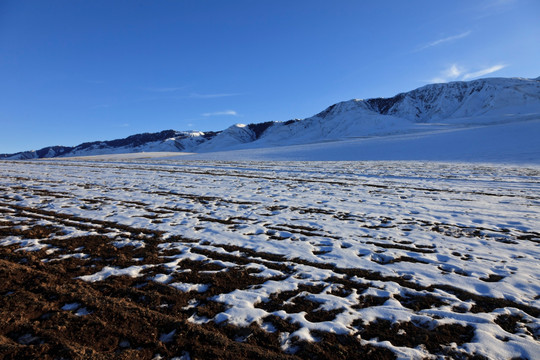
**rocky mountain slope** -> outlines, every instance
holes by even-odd
[[[358,137],[380,136],[401,133],[429,131],[431,125],[456,127],[497,124],[540,117],[540,78],[533,79],[513,78],[490,78],[464,82],[456,82],[427,85],[412,91],[399,94],[390,98],[378,98],[363,100],[356,99],[337,103],[310,118],[252,124],[247,125],[237,124],[222,131],[211,132],[166,130],[158,133],[137,134],[123,139],[85,143],[73,147],[53,146],[34,151],[27,151],[14,154],[1,154],[0,159],[26,159],[158,151],[209,152],[226,150],[323,142]]]

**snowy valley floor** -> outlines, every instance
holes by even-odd
[[[3,358],[236,359],[251,358],[272,359],[445,358],[534,359],[540,352],[540,167],[428,162],[245,162],[166,160],[135,160],[120,162],[60,161],[0,162],[0,354]]]

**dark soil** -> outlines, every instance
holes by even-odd
[[[391,359],[395,357],[391,351],[370,346],[363,346],[352,336],[337,337],[327,334],[320,343],[314,344],[298,342],[299,353],[292,355],[283,353],[277,333],[268,333],[257,326],[238,328],[228,325],[222,326],[212,323],[199,325],[186,321],[194,310],[182,310],[191,294],[182,293],[168,286],[151,282],[141,287],[140,280],[127,277],[114,277],[102,282],[90,283],[73,279],[68,270],[60,271],[57,264],[38,264],[32,260],[27,264],[18,264],[6,248],[0,248],[0,277],[4,280],[0,284],[0,352],[2,359],[151,359],[157,354],[167,357],[180,356],[185,352],[189,353],[192,359],[297,359],[301,358],[332,359],[339,353],[341,358],[356,358],[357,354],[372,354],[381,359]],[[225,309],[222,304],[208,301],[195,309],[199,316],[211,317]],[[282,331],[295,331],[297,327],[273,316],[264,320]],[[76,304],[74,310],[62,310],[68,304]],[[78,309],[85,309],[88,315],[77,315]],[[173,333],[168,340],[162,335]]]
[[[358,324],[362,338],[369,339],[377,338],[381,341],[390,341],[393,345],[413,348],[423,344],[430,352],[444,354],[444,346],[454,342],[459,345],[469,342],[474,338],[474,328],[471,326],[464,326],[456,324],[451,324],[441,325],[432,329],[411,322],[393,323],[388,320],[380,319],[364,327]]]
[[[474,327],[454,324],[432,327],[411,322],[396,322],[382,319],[369,323],[357,318],[349,336],[312,331],[315,342],[300,341],[298,337],[289,338],[291,347],[286,351],[282,348],[284,335],[293,333],[301,328],[287,316],[302,313],[307,321],[317,323],[334,320],[345,308],[327,310],[314,295],[350,297],[353,310],[382,306],[392,297],[413,312],[448,305],[440,295],[441,290],[473,305],[471,309],[454,307],[455,311],[488,312],[501,308],[517,308],[534,317],[540,316],[540,310],[508,300],[476,295],[449,285],[424,286],[408,277],[384,275],[369,269],[340,267],[339,264],[316,262],[234,246],[186,238],[180,235],[168,236],[165,232],[94,219],[71,215],[47,206],[34,208],[16,205],[11,195],[13,191],[28,193],[41,199],[43,204],[53,202],[55,198],[75,198],[72,193],[41,189],[37,186],[2,189],[0,208],[0,238],[38,239],[55,251],[21,251],[16,245],[0,247],[0,359],[151,359],[159,355],[168,358],[188,354],[193,359],[392,359],[396,356],[386,348],[363,344],[361,340],[378,339],[399,346],[414,347],[423,346],[433,354],[459,359],[471,359],[480,357],[447,348],[449,344],[463,345],[474,338]],[[263,327],[254,323],[246,327],[214,322],[215,316],[228,310],[228,305],[215,301],[215,296],[238,290],[255,289],[267,281],[286,281],[300,278],[297,269],[307,267],[332,271],[335,275],[322,281],[307,282],[292,290],[272,293],[254,306],[272,313],[263,319]],[[122,207],[135,208],[145,213],[137,216],[156,222],[164,221],[170,214],[181,212],[197,220],[196,232],[210,225],[237,231],[237,226],[254,219],[240,217],[216,218],[211,210],[200,214],[193,205],[221,207],[259,203],[185,193],[152,191],[147,194],[182,200],[172,206],[153,206],[137,200],[121,201]],[[293,211],[296,216],[318,214],[356,222],[358,226],[373,229],[398,228],[406,233],[416,223],[382,216],[377,217],[361,216],[328,208],[310,208],[276,205],[263,208],[265,212]],[[381,256],[380,265],[396,262],[423,263],[422,256],[438,252],[433,245],[377,238],[364,242],[379,253],[392,249],[405,251],[407,255],[394,258]],[[424,222],[424,230],[448,234],[497,240],[503,231]],[[271,233],[282,231],[305,237],[322,237],[338,240],[339,236],[327,233],[323,228],[282,223],[274,224],[264,223],[269,239],[287,240]],[[86,282],[76,278],[96,273],[106,266],[124,268],[142,264],[151,266],[141,272],[141,277],[112,276],[103,281]],[[533,329],[523,316],[500,314],[494,322],[510,334],[526,334],[538,340],[538,329]],[[373,296],[365,293],[370,287],[380,287],[377,282],[394,282],[403,289],[401,295]],[[86,211],[117,200],[104,197],[81,199],[77,206]],[[183,292],[168,284],[177,282],[208,285],[208,290]],[[182,259],[175,270],[163,264],[188,251],[196,260]],[[228,173],[218,173],[162,169],[163,174],[181,172],[213,176],[234,176]],[[128,239],[143,242],[145,247],[115,246],[112,241]],[[261,271],[247,266],[251,264],[274,270],[277,276],[257,276]],[[186,248],[161,250],[158,246],[166,242],[181,242]],[[76,236],[64,239],[66,229],[92,232],[92,235]],[[299,179],[284,179],[298,183],[308,181],[344,186],[349,183]],[[324,256],[332,247],[322,243],[312,254]],[[158,275],[170,275],[169,281],[161,284],[151,279]],[[494,282],[502,280],[503,276],[492,274],[480,280]],[[101,188],[106,195],[106,186],[84,182],[83,188]],[[527,234],[518,240],[537,241],[537,234]],[[202,325],[187,320],[194,317],[209,320]],[[465,259],[471,255],[455,252],[451,255]],[[87,258],[67,257],[77,253],[87,254]],[[377,190],[387,186],[365,184]],[[133,188],[125,187],[125,193],[134,192]],[[235,177],[255,177],[236,173]],[[272,181],[283,179],[256,177]],[[273,327],[275,332],[264,331]]]
[[[445,304],[442,300],[430,294],[426,295],[416,295],[411,293],[407,293],[403,296],[395,295],[394,298],[399,301],[402,305],[415,311],[419,311],[424,309],[428,309],[434,307],[439,307]]]
[[[172,281],[206,284],[211,286],[203,293],[179,291],[170,286],[145,280],[160,273],[168,274],[169,270],[157,264],[163,263],[163,256],[174,256],[174,251],[159,253],[157,248],[160,234],[115,224],[114,228],[120,228],[145,242],[145,248],[115,247],[108,236],[98,235],[71,237],[68,241],[56,239],[56,235],[63,235],[60,227],[32,225],[41,216],[51,216],[53,213],[25,208],[15,208],[19,216],[29,218],[15,223],[3,221],[0,236],[18,236],[24,238],[35,238],[55,248],[54,257],[79,251],[91,255],[85,259],[69,258],[59,261],[48,261],[50,257],[44,250],[30,252],[19,251],[16,245],[0,247],[0,359],[152,359],[158,354],[167,358],[188,353],[192,359],[297,359],[301,358],[332,359],[338,353],[340,358],[356,358],[359,354],[382,359],[394,359],[392,351],[362,344],[352,335],[320,334],[321,341],[315,344],[293,339],[296,355],[283,352],[279,333],[298,331],[298,326],[272,315],[263,320],[278,329],[275,333],[265,331],[255,324],[245,328],[211,322],[200,325],[187,321],[193,315],[209,319],[226,310],[226,305],[209,300],[212,296],[257,285],[270,279],[256,276],[257,270],[243,268],[241,264],[257,262],[286,273],[291,268],[281,262],[282,257],[269,254],[262,254],[236,247],[222,247],[231,253],[238,251],[256,257],[242,261],[240,257],[193,248],[194,253],[209,254],[215,260],[234,261],[239,267],[225,268],[215,263],[205,261],[183,260],[179,268],[190,271],[172,273]],[[322,311],[319,304],[304,297],[309,293],[316,294],[324,290],[326,284],[302,285],[295,291],[276,294],[264,307],[288,310],[292,312],[306,311],[307,320],[315,322],[332,320],[341,310]],[[140,264],[136,258],[145,258],[144,263],[157,265],[144,271],[144,277],[115,276],[93,283],[80,280],[76,277],[95,273],[105,266],[127,267]],[[59,224],[106,233],[112,224],[67,216],[59,216]],[[173,240],[189,243],[194,241],[178,237]]]

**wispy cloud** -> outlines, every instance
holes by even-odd
[[[472,13],[476,15],[472,20],[478,20],[495,15],[498,15],[505,12],[509,11],[519,0],[489,0],[491,1],[476,2],[477,5]],[[472,4],[475,2],[471,2]]]
[[[500,64],[487,68],[474,72],[465,74],[463,77],[464,80],[475,78],[487,75],[493,73],[502,69],[506,67],[506,65]]]
[[[512,5],[518,1],[516,0],[492,0],[484,3],[483,4],[482,8],[484,9],[482,10],[487,10],[497,8],[505,8]]]
[[[436,40],[421,46],[420,47],[416,49],[416,51],[420,51],[433,47],[449,42],[464,38],[468,36],[472,33],[471,31],[467,31],[462,33],[442,38]]]
[[[468,72],[463,68],[456,64],[452,64],[449,68],[443,70],[439,76],[431,79],[430,82],[435,83],[442,83],[450,81],[465,80],[473,79],[487,75],[493,73],[502,69],[508,65],[499,64],[473,72]]]
[[[228,110],[224,111],[221,111],[204,113],[201,115],[207,117],[214,116],[221,116],[225,115],[232,116],[238,116],[238,114],[236,111],[232,110]]]
[[[130,127],[130,124],[128,123],[114,123],[116,124],[112,124],[111,127],[116,128],[125,128]]]
[[[239,93],[223,93],[207,94],[191,93],[189,96],[189,98],[208,99],[213,98],[217,98],[226,97],[237,96],[241,94]]]
[[[447,77],[452,78],[456,78],[463,74],[463,69],[459,68],[456,64],[453,64],[451,67],[444,71],[444,75]]]
[[[448,81],[457,80],[463,73],[465,71],[456,64],[452,64],[449,68],[443,70],[439,76],[431,79],[430,82],[435,83],[443,83]]]

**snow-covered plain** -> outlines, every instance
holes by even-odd
[[[61,227],[63,235],[54,235],[68,245],[71,238],[105,233],[116,248],[146,249],[149,233],[158,237],[159,261],[137,258],[127,267],[102,266],[78,279],[88,282],[106,281],[112,277],[126,275],[172,286],[180,292],[202,296],[213,289],[213,283],[196,283],[198,271],[185,266],[194,262],[213,265],[216,269],[204,271],[218,274],[240,269],[248,269],[254,284],[232,291],[214,294],[209,300],[225,305],[213,318],[192,315],[193,323],[227,323],[245,327],[255,322],[268,332],[279,331],[284,352],[295,353],[295,340],[320,341],[320,332],[359,335],[364,343],[391,349],[399,358],[435,358],[444,354],[478,354],[492,359],[535,358],[540,354],[540,166],[400,161],[347,162],[195,161],[176,159],[90,162],[78,161],[0,162],[0,209],[3,218],[2,227],[17,225],[23,228],[36,225]],[[473,330],[471,337],[461,342],[449,342],[437,350],[422,345],[404,346],[389,338],[368,336],[372,324],[383,321],[431,330],[450,324]],[[11,236],[0,238],[0,246],[16,245],[27,251],[46,251],[44,262],[61,261],[74,256],[91,264],[95,257],[82,246],[70,251],[68,246],[52,245],[49,240]],[[267,319],[270,314],[294,325],[294,331],[281,331]],[[514,327],[499,325],[508,317],[516,320]],[[394,337],[412,337],[402,326]]]
[[[388,160],[414,160],[505,163],[518,164],[540,164],[540,115],[535,114],[519,118],[499,116],[488,124],[462,124],[457,126],[448,124],[413,124],[406,131],[390,134],[356,137],[351,137],[347,139],[322,141],[304,144],[275,146],[256,144],[244,145],[248,149],[190,154],[183,154],[177,158],[196,160],[292,160],[343,161]],[[168,152],[162,156],[171,156]]]

